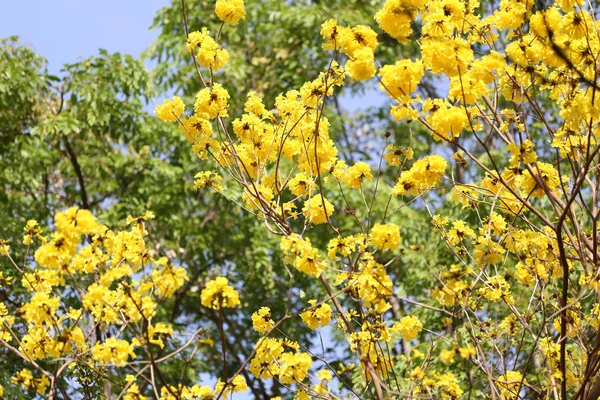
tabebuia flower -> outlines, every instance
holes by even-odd
[[[238,22],[245,17],[246,13],[244,6],[244,0],[217,0],[215,7],[215,12],[221,21],[229,23],[232,25],[237,25]]]
[[[202,290],[201,295],[201,302],[203,306],[216,310],[223,308],[234,308],[240,304],[239,294],[233,287],[228,284],[228,279],[224,277],[218,277],[207,283],[205,289]]]
[[[174,95],[173,100],[167,99],[161,104],[155,107],[155,112],[159,119],[169,122],[175,122],[184,112],[185,107],[183,102],[180,97]]]

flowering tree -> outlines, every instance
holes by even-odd
[[[195,177],[195,189],[211,191],[231,202],[233,213],[252,215],[262,224],[265,234],[278,238],[286,274],[276,278],[282,298],[253,309],[247,308],[252,292],[228,281],[236,266],[215,272],[200,288],[200,303],[214,318],[208,325],[177,327],[165,322],[170,298],[186,283],[186,270],[146,248],[147,222],[154,214],[128,218],[129,230],[113,231],[98,222],[89,211],[72,207],[56,215],[53,233],[48,241],[34,220],[26,225],[24,265],[11,256],[10,243],[2,241],[0,250],[20,275],[18,280],[0,276],[3,285],[19,284],[29,293],[18,310],[13,303],[0,307],[2,346],[29,365],[13,377],[13,383],[51,398],[70,398],[69,379],[88,392],[108,398],[215,399],[247,391],[289,398],[385,398],[599,399],[600,328],[598,238],[598,108],[596,101],[600,32],[594,5],[577,0],[549,4],[504,0],[499,4],[452,0],[387,0],[374,15],[377,28],[324,18],[320,32],[329,62],[313,79],[279,95],[268,108],[258,92],[249,90],[241,110],[229,106],[242,103],[217,80],[231,57],[220,35],[247,17],[243,0],[217,0],[214,7],[221,24],[190,31],[184,2],[182,14],[193,71],[201,86],[190,112],[178,96],[156,107],[158,119],[176,124],[202,165]],[[349,163],[340,155],[329,115],[336,109],[327,103],[347,83],[376,82],[391,101],[391,116],[407,129],[405,135],[374,138],[373,159]],[[221,368],[215,385],[199,382],[189,369],[202,346],[213,347]],[[380,37],[419,47],[420,55],[379,65],[377,56]],[[244,316],[252,320],[254,345],[243,354],[230,351],[228,327]],[[433,233],[406,233],[410,215],[427,215]],[[425,78],[447,88],[447,96],[432,98],[422,86]],[[295,322],[314,330],[317,342],[297,334]],[[426,252],[429,240],[446,244],[441,254]],[[418,141],[425,132],[435,144],[424,153]],[[89,374],[102,376],[102,385]]]

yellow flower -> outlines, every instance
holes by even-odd
[[[313,248],[309,238],[303,239],[298,234],[293,234],[288,237],[283,237],[280,244],[282,250],[286,256],[284,260],[287,263],[293,263],[294,267],[301,272],[314,277],[319,277],[324,269],[324,265],[319,258],[318,249]]]
[[[116,366],[124,366],[126,363],[129,357],[135,358],[134,345],[125,340],[121,340],[114,337],[109,337],[105,342],[95,345],[92,349],[92,357],[95,361],[107,364],[112,364]]]
[[[447,235],[448,243],[453,246],[460,245],[464,245],[467,237],[474,239],[477,237],[475,233],[464,221],[458,220],[453,222],[452,228],[448,231]]]
[[[298,383],[304,381],[308,374],[308,371],[312,365],[312,358],[306,353],[299,352],[295,353],[287,352],[282,355],[279,358],[280,369],[278,374],[281,382],[285,384]]]
[[[513,167],[520,165],[521,163],[525,164],[529,164],[534,163],[537,159],[537,155],[534,149],[534,144],[529,139],[525,139],[519,146],[515,143],[510,143],[507,147],[511,154],[511,157],[509,161],[510,165]]]
[[[373,245],[377,248],[381,250],[389,249],[394,250],[399,247],[401,238],[400,237],[399,227],[394,224],[382,224],[378,223],[374,225],[370,234],[370,240]]]
[[[146,400],[149,399],[145,396],[141,395],[138,384],[133,383],[127,390],[126,394],[124,395],[123,400]]]
[[[369,26],[359,25],[353,28],[347,28],[345,27],[341,28],[339,38],[342,52],[352,58],[361,58],[356,53],[358,50],[365,49],[371,50],[372,54],[377,45],[377,35]]]
[[[343,179],[345,183],[348,187],[357,189],[362,187],[363,179],[373,180],[373,176],[369,165],[362,161],[355,164],[347,169],[344,174]]]
[[[422,330],[423,326],[419,319],[415,316],[404,316],[400,321],[396,323],[392,326],[391,330],[399,332],[405,340],[411,340],[415,339],[421,330]]]
[[[560,186],[561,182],[558,172],[552,164],[540,162],[537,162],[532,168],[535,176],[543,182],[544,186],[551,192],[556,190]],[[538,197],[543,197],[545,194],[544,188],[538,184],[538,181],[531,174],[529,170],[524,170],[522,174],[516,178],[516,182],[519,188],[521,189],[525,196]]]
[[[499,377],[496,381],[501,394],[501,400],[513,400],[521,398],[519,392],[524,386],[526,382],[523,378],[522,374],[517,371],[506,371],[506,374]]]
[[[10,249],[10,246],[6,243],[9,243],[5,240],[0,239],[0,256],[4,256],[8,257]]]
[[[34,378],[32,372],[28,369],[24,369],[19,371],[15,376],[11,378],[11,383],[22,386],[27,389],[35,389],[39,395],[44,395],[50,383],[49,379],[44,375],[40,378]]]
[[[422,9],[425,4],[425,0],[386,0],[383,6],[375,15],[375,20],[381,29],[396,39],[401,43],[406,44],[412,33],[411,22],[417,17],[418,11]]]
[[[333,378],[333,374],[331,370],[327,369],[323,369],[318,372],[316,376],[318,380],[323,381],[331,381]]]
[[[214,393],[212,389],[208,386],[193,385],[190,389],[188,394],[184,394],[184,399],[189,400],[214,400]]]
[[[396,196],[407,195],[416,195],[420,194],[420,190],[419,190],[422,185],[418,182],[414,174],[410,171],[402,171],[402,172],[398,180],[394,186],[392,190],[392,195]]]
[[[432,129],[431,134],[436,141],[445,140],[451,140],[456,137],[460,136],[461,132],[468,126],[469,120],[466,112],[464,108],[459,106],[452,106],[447,100],[437,99],[426,99],[423,105],[423,112],[428,112],[426,119]]]
[[[213,172],[209,171],[203,171],[198,173],[194,177],[195,181],[194,182],[194,189],[197,190],[202,188],[209,187],[214,189],[220,193],[223,189],[223,185],[221,184],[222,180],[221,176]]]
[[[274,322],[271,318],[270,309],[269,307],[261,307],[258,311],[252,314],[253,329],[257,332],[263,334],[267,333],[274,326]]]
[[[464,359],[468,359],[471,357],[475,357],[477,353],[475,348],[471,346],[467,346],[469,347],[461,347],[457,350],[459,350],[460,357]]]
[[[361,48],[354,51],[354,57],[346,63],[346,72],[350,78],[357,80],[366,80],[372,78],[375,74],[376,70],[373,51],[367,47]]]
[[[507,303],[512,304],[514,300],[511,293],[510,286],[503,276],[499,275],[495,275],[487,279],[485,283],[485,287],[478,290],[478,293],[484,296],[488,300],[492,302],[498,302],[504,299]]]
[[[332,215],[334,211],[334,207],[327,199],[323,198],[321,194],[317,194],[309,199],[304,203],[303,211],[302,209],[304,215],[308,221],[313,224],[319,224],[326,223],[327,221]]]
[[[247,384],[244,377],[240,375],[236,375],[226,388],[224,383],[219,379],[219,380],[215,386],[214,393],[218,394],[223,392],[223,397],[227,398],[231,396],[234,392],[245,392],[248,388]]]
[[[311,195],[314,191],[316,186],[313,181],[307,177],[305,173],[298,173],[289,181],[288,186],[293,195],[298,196]]]
[[[210,36],[210,32],[207,28],[203,28],[201,32],[197,31],[191,32],[188,36],[188,42],[187,47],[188,51],[192,51],[197,48],[196,57],[200,65],[215,70],[222,68],[229,62],[229,55],[227,50],[220,48],[214,39]]]
[[[196,114],[206,114],[210,120],[219,117],[227,117],[228,115],[227,111],[229,94],[225,88],[220,83],[213,83],[212,87],[207,87],[199,91],[196,97],[194,107]]]
[[[337,26],[337,21],[334,19],[328,19],[322,24],[320,34],[325,39],[325,43],[322,46],[324,50],[333,50],[337,49],[340,45],[339,40],[339,35],[341,27]]]
[[[330,323],[332,311],[331,307],[325,303],[322,304],[318,307],[314,307],[316,303],[316,300],[310,300],[309,303],[312,306],[311,309],[305,311],[300,314],[302,321],[311,329],[315,329],[320,326],[322,327],[326,326]]]
[[[42,243],[46,243],[46,238],[41,234],[42,230],[37,221],[35,220],[29,220],[24,228],[24,230],[26,233],[23,238],[23,245],[31,245],[34,237],[38,238]]]
[[[443,349],[440,353],[440,358],[443,363],[447,365],[452,363],[454,360],[454,355],[456,354],[456,350],[454,349],[449,350],[447,349]]]
[[[156,106],[155,112],[159,119],[169,122],[175,122],[184,112],[185,107],[180,97],[174,95],[173,100],[167,99],[160,105]]]
[[[432,187],[441,180],[447,166],[447,163],[443,157],[436,155],[423,157],[422,159],[416,161],[410,170],[414,179],[422,186],[427,187]]]
[[[444,73],[449,77],[452,77],[461,74],[467,73],[467,67],[473,60],[474,54],[470,44],[459,36],[455,38],[424,38],[421,45],[422,59],[425,66],[435,74]]]
[[[201,293],[201,302],[203,306],[217,310],[223,308],[234,308],[240,304],[239,295],[237,291],[228,284],[228,279],[224,277],[218,277],[213,280],[209,281]]]
[[[232,25],[237,25],[238,22],[245,17],[246,13],[243,0],[216,0],[215,12],[221,21],[229,23]]]
[[[411,160],[414,154],[412,148],[405,148],[392,145],[388,145],[385,150],[386,150],[384,157],[390,166],[400,166],[403,156],[407,160]]]
[[[383,66],[380,70],[381,80],[381,90],[384,91],[394,99],[398,99],[404,96],[409,95],[416,90],[417,85],[419,84],[424,75],[424,66],[420,59],[413,61],[409,59],[407,60],[401,60],[392,65]]]

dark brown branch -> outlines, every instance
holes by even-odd
[[[66,150],[69,158],[77,176],[78,181],[80,188],[81,204],[82,208],[90,209],[90,204],[88,200],[85,184],[84,178],[82,172],[81,167],[77,159],[76,155],[67,138],[65,137],[63,141]]]

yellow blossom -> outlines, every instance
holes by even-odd
[[[203,306],[217,310],[223,308],[234,308],[240,304],[239,295],[237,291],[228,284],[228,279],[224,277],[218,277],[207,283],[205,289],[202,290],[201,295],[201,302]]]
[[[167,99],[160,105],[156,106],[155,112],[159,119],[170,122],[175,122],[183,113],[185,108],[183,103],[180,97],[174,95],[173,100]]]
[[[238,22],[245,17],[246,13],[244,6],[244,0],[216,0],[215,12],[221,21],[229,23],[232,25],[237,25]]]

